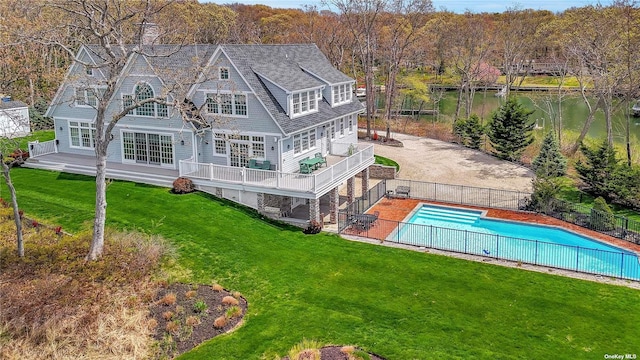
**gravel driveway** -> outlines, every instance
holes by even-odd
[[[531,192],[531,182],[534,174],[531,170],[519,165],[498,159],[490,155],[455,144],[437,140],[396,133],[394,139],[401,141],[405,147],[386,146],[376,142],[374,153],[378,155],[389,158],[399,163],[400,171],[398,178],[451,184]]]

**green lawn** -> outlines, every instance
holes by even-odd
[[[108,187],[108,225],[162,234],[176,245],[176,260],[164,266],[169,278],[185,282],[210,284],[213,280],[230,289],[242,292],[249,300],[249,309],[243,326],[232,333],[212,340],[184,355],[180,359],[272,359],[274,354],[284,355],[288,349],[305,338],[336,344],[354,344],[391,359],[449,359],[453,358],[518,359],[602,359],[605,354],[638,353],[640,338],[635,330],[640,322],[640,291],[578,280],[409,251],[347,241],[330,234],[306,235],[297,230],[260,221],[256,216],[202,194],[172,195],[167,189],[116,181]],[[63,227],[72,232],[91,223],[94,197],[94,181],[88,177],[17,168],[12,172],[22,207],[28,215]]]
[[[396,168],[396,171],[399,171],[399,164],[395,161],[388,158],[376,155],[374,155],[375,160],[375,164],[378,164],[388,166],[392,166]]]
[[[9,148],[13,148],[17,147],[24,150],[27,150],[28,142],[38,140],[42,142],[52,140],[55,138],[55,134],[54,130],[42,130],[36,131],[27,136],[14,139],[8,139],[4,138],[0,139],[0,142],[8,144],[6,147]]]

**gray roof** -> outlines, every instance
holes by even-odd
[[[334,83],[344,82],[353,80],[333,67],[321,51],[313,44],[307,45],[221,45],[224,51],[258,96],[286,134],[290,134],[303,129],[343,116],[364,110],[363,105],[354,97],[351,103],[332,108],[326,100],[319,101],[318,112],[290,119],[284,110],[269,91],[256,72],[290,91],[301,90],[317,86],[322,83],[310,76],[302,70],[298,61],[302,61],[307,65],[305,68],[321,78]],[[279,71],[296,79],[286,79],[278,75]]]
[[[363,111],[364,107],[354,96],[352,102],[332,108],[324,99],[319,102],[318,112],[291,119],[266,87],[261,76],[289,91],[298,91],[325,85],[318,78],[331,84],[353,81],[354,80],[333,67],[329,61],[315,44],[294,44],[292,45],[221,45],[222,48],[265,106],[268,111],[287,135],[306,128],[332,120],[339,117]],[[209,60],[218,46],[206,45],[153,45],[144,47],[142,52],[166,84],[172,82],[166,71],[177,70],[200,70]],[[87,47],[96,59],[104,58],[104,51],[99,46],[93,45]],[[116,49],[121,53],[122,49]]]
[[[11,100],[13,101],[0,101],[0,109],[5,110],[7,110],[17,108],[22,108],[27,107],[29,106],[25,103],[21,101],[15,100]]]
[[[157,71],[164,81],[171,81],[170,77],[164,76],[162,72],[180,70],[187,70],[192,69],[197,71],[203,68],[218,46],[205,44],[203,45],[151,45],[143,46],[139,54],[145,57],[151,66]],[[100,60],[108,61],[108,58],[102,47],[98,45],[89,45],[87,48],[98,65]],[[122,49],[115,46],[114,51],[118,56],[122,56]],[[130,51],[135,48],[130,44],[125,51]],[[101,68],[102,71],[108,71],[108,68]]]

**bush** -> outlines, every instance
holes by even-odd
[[[321,232],[322,228],[321,224],[317,221],[313,220],[311,220],[307,228],[304,230],[302,231],[306,234],[316,234]]]
[[[606,202],[603,197],[599,197],[594,200],[593,207],[591,211],[591,226],[594,230],[603,231],[609,231],[615,229],[615,217],[613,212],[609,206]]]
[[[179,177],[173,183],[173,185],[172,192],[178,194],[186,194],[195,191],[195,186],[192,181],[192,180],[187,178]]]

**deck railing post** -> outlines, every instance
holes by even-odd
[[[209,170],[210,176],[210,180],[213,181],[214,177],[214,171],[213,164],[209,164]]]

